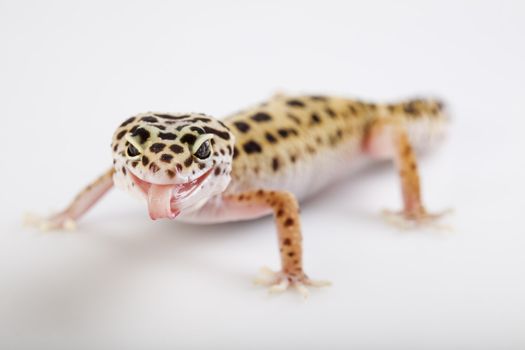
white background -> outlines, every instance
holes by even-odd
[[[0,306],[0,349],[221,349],[339,348],[370,349],[523,349],[525,345],[525,190],[525,104],[525,9],[522,1],[466,2],[462,1],[264,2],[130,1],[97,3],[1,1],[0,6],[0,133],[1,137]],[[133,201],[125,192],[113,191],[83,219],[76,233],[42,233],[21,226],[24,211],[44,213],[64,207],[76,192],[110,165],[110,139],[115,127],[128,116],[143,111],[201,111],[220,117],[270,96],[275,91],[329,93],[382,101],[427,94],[442,96],[451,107],[453,122],[446,144],[421,162],[424,197],[430,211],[453,207],[457,212],[444,221],[454,227],[454,233],[425,230],[403,233],[381,221],[380,209],[400,207],[398,180],[390,164],[369,168],[302,205],[306,272],[313,278],[332,280],[333,287],[314,291],[306,303],[294,292],[268,297],[265,290],[250,284],[260,266],[278,267],[276,236],[271,219],[207,227],[150,221],[144,204]]]

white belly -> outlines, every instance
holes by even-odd
[[[324,150],[305,160],[296,162],[294,166],[282,170],[278,175],[270,174],[266,176],[252,177],[241,182],[233,180],[225,193],[232,194],[259,189],[288,191],[294,194],[299,201],[301,201],[358,170],[370,162],[370,158],[363,154],[360,142],[354,141],[353,144],[346,144],[334,149]],[[211,223],[246,220],[264,216],[272,213],[271,208],[262,205],[252,206],[226,201],[220,195],[209,200],[197,211],[190,213],[183,213],[176,219],[184,222],[201,223]]]

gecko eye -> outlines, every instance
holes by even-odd
[[[127,149],[127,155],[131,158],[132,158],[136,157],[140,155],[140,152],[137,150],[138,149],[131,144],[130,144]]]
[[[200,159],[205,159],[209,157],[211,153],[210,143],[209,140],[205,140],[194,153],[195,156]]]

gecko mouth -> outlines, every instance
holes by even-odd
[[[175,219],[181,212],[180,205],[181,202],[192,194],[204,181],[210,174],[213,168],[212,168],[200,176],[189,182],[173,184],[154,184],[141,179],[135,175],[130,170],[129,173],[132,180],[136,185],[145,195],[147,199],[149,214],[151,219],[155,220],[163,218]]]

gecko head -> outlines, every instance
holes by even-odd
[[[120,125],[114,133],[112,145],[115,171],[114,179],[116,186],[124,189],[146,200],[151,219],[169,218],[173,219],[181,213],[197,210],[212,197],[224,191],[230,181],[230,177],[234,147],[234,137],[226,125],[220,121],[204,114],[177,114],[145,113],[130,118]]]

